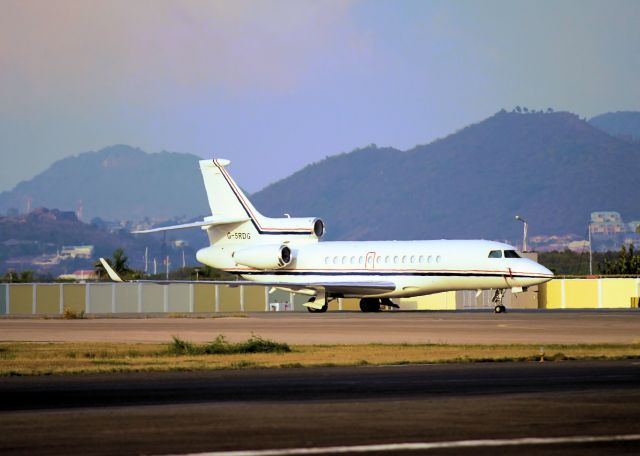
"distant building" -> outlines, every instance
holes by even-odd
[[[56,254],[52,255],[43,255],[32,260],[31,263],[36,266],[44,267],[48,267],[57,265],[60,263],[61,257]]]
[[[66,280],[92,280],[96,278],[95,271],[91,270],[77,270],[70,274],[63,274],[58,276],[59,279]]]
[[[624,223],[620,213],[611,211],[605,212],[595,212],[591,213],[591,222],[589,226],[591,234],[610,234],[623,233],[627,231],[627,228]]]
[[[636,221],[626,225],[620,213],[612,211],[592,212],[589,227],[593,251],[614,251],[618,250],[624,245],[631,245],[640,246],[640,234],[635,231],[640,222]]]
[[[59,255],[61,259],[68,259],[70,258],[75,259],[77,258],[88,259],[92,258],[94,251],[94,245],[82,245],[80,246],[63,246],[60,251]]]

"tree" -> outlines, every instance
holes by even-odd
[[[601,272],[606,275],[635,275],[640,274],[640,253],[636,253],[633,243],[627,248],[623,245],[615,260],[609,260],[605,259],[599,266]]]
[[[128,258],[125,254],[123,248],[118,248],[113,252],[111,260],[110,258],[104,259],[118,275],[123,278],[137,278],[141,275],[127,266]],[[98,278],[104,277],[108,276],[100,260],[94,263],[95,272]]]
[[[514,112],[521,113],[522,111],[522,110],[520,106],[518,106],[520,105],[516,106],[514,110],[516,111]]]
[[[0,278],[0,282],[15,283],[30,283],[34,282],[34,271],[28,270],[18,272],[10,270]]]

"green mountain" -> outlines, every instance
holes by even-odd
[[[589,119],[589,123],[597,127],[613,136],[619,137],[623,139],[640,142],[640,112],[628,111],[620,111],[602,114]]]
[[[253,195],[252,200],[258,209],[271,216],[289,213],[293,216],[320,216],[327,222],[327,239],[430,239],[453,238],[521,239],[522,224],[513,219],[517,213],[529,221],[530,235],[574,233],[585,236],[590,212],[598,210],[617,210],[629,219],[640,218],[638,177],[640,173],[640,146],[610,135],[568,112],[509,113],[504,110],[481,122],[467,127],[443,139],[405,151],[374,146],[331,157],[309,166]]]
[[[58,161],[45,171],[31,179],[20,183],[13,190],[0,193],[0,213],[5,213],[12,207],[24,213],[30,198],[32,208],[42,207],[55,208],[66,211],[75,211],[82,203],[84,220],[92,220],[95,216],[108,220],[140,220],[147,216],[156,219],[165,219],[175,217],[193,217],[207,212],[208,206],[198,165],[199,156],[167,152],[148,154],[139,149],[123,145],[117,145],[94,152],[87,152]]]

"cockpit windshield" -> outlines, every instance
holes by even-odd
[[[488,257],[491,258],[503,258],[503,252],[504,254],[504,258],[521,258],[521,256],[514,250],[492,250],[491,252],[490,250]]]

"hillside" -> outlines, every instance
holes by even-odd
[[[298,216],[318,216],[324,218],[328,226],[327,239],[487,238],[516,240],[521,238],[522,225],[513,219],[518,213],[530,221],[530,235],[568,233],[584,235],[591,210],[615,210],[630,218],[640,217],[638,177],[640,173],[640,146],[611,136],[567,112],[522,114],[502,112],[431,144],[418,146],[406,152],[372,147],[328,158],[269,186],[252,197],[254,204],[267,215],[276,216],[285,212]]]
[[[168,254],[171,258],[171,263],[176,267],[181,264],[182,248],[176,249],[171,246],[172,235],[167,236],[167,244],[163,245],[163,235],[132,235],[125,229],[110,232],[97,226],[80,222],[73,213],[39,208],[28,214],[9,217],[0,217],[0,274],[10,267],[20,270],[29,269],[42,270],[56,274],[80,268],[90,268],[99,256],[110,256],[116,248],[123,248],[129,257],[131,266],[140,269],[144,268],[144,252],[147,247],[149,260],[156,257],[162,270],[162,259]],[[85,260],[78,260],[45,267],[33,266],[33,259],[42,255],[55,255],[62,246],[91,245],[95,247],[92,258]],[[195,264],[195,245],[184,247],[187,264]],[[205,236],[201,233],[200,243],[205,244]],[[11,259],[15,264],[5,263]]]
[[[640,112],[626,111],[620,111],[602,114],[589,119],[589,123],[614,136],[633,141],[640,142]]]
[[[22,182],[10,191],[0,193],[0,213],[4,213],[11,207],[25,213],[28,198],[32,198],[31,207],[46,207],[75,212],[81,200],[83,207],[83,220],[89,221],[96,217],[108,220],[140,220],[145,217],[164,219],[178,216],[193,217],[204,213],[209,209],[202,187],[202,179],[198,166],[199,157],[194,155],[164,152],[155,154],[148,154],[139,149],[119,145],[106,148],[96,152],[87,152],[58,161],[45,171],[30,180]]]

